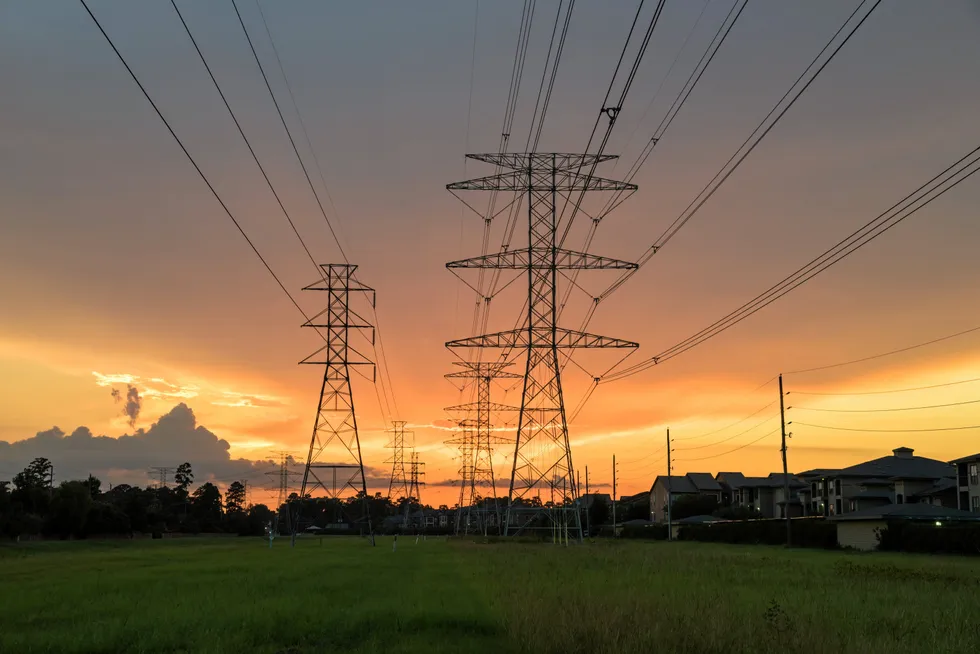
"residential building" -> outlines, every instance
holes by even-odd
[[[710,473],[688,473],[682,476],[658,476],[655,480],[649,494],[649,502],[651,519],[656,522],[666,522],[666,511],[668,498],[675,502],[678,497],[686,495],[702,495],[714,497],[720,506],[722,502],[722,487],[713,477]]]
[[[956,504],[956,487],[948,482],[954,478],[954,469],[946,462],[914,455],[914,449],[901,447],[894,450],[891,456],[886,456],[840,469],[813,469],[797,475],[808,485],[798,493],[803,505],[805,515],[835,516],[890,504],[925,503],[953,508]]]
[[[750,508],[764,518],[775,518],[784,517],[787,503],[789,507],[790,518],[803,515],[803,508],[798,493],[806,487],[805,483],[793,476],[789,476],[790,495],[788,501],[784,496],[786,492],[783,473],[772,473],[765,477],[748,477],[738,472],[719,472],[715,478],[722,488],[723,505]]]
[[[955,487],[957,503],[957,508],[975,513],[980,513],[980,453],[954,460],[950,463],[955,467]]]
[[[903,521],[927,521],[941,527],[944,523],[953,522],[980,521],[980,516],[973,513],[923,502],[918,503],[888,504],[883,506],[831,516],[829,520],[837,523],[837,538],[840,546],[863,550],[877,549],[879,532],[887,527],[888,522]]]

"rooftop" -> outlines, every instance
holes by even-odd
[[[893,455],[882,457],[838,470],[835,476],[848,477],[863,477],[901,479],[938,479],[946,477],[951,477],[955,474],[949,463],[934,459],[916,456],[911,448],[901,447],[893,450]]]
[[[837,515],[828,518],[833,521],[848,521],[894,519],[917,520],[933,520],[937,521],[950,520],[959,520],[980,521],[980,514],[923,503],[908,503],[904,504],[892,504],[854,512]]]

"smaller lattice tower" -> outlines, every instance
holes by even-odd
[[[351,307],[350,299],[353,292],[370,294],[373,306],[374,290],[361,284],[353,276],[356,266],[348,264],[323,264],[323,279],[303,289],[328,293],[327,308],[315,315],[303,325],[317,330],[326,342],[323,346],[299,363],[325,366],[317,412],[299,497],[292,512],[292,543],[305,524],[316,524],[316,520],[327,520],[335,523],[344,522],[368,535],[374,545],[374,537],[370,517],[366,482],[350,379],[350,366],[375,365],[354,347],[350,340],[352,333],[370,332],[369,342],[374,343],[374,327]],[[313,505],[323,507],[311,516]],[[361,498],[360,502],[349,502],[352,496]],[[309,506],[309,513],[304,512],[304,506]]]
[[[505,370],[510,364],[499,362],[455,362],[464,369],[445,375],[449,380],[465,380],[475,385],[477,401],[445,408],[451,415],[464,414],[473,416],[459,421],[460,433],[452,442],[458,445],[462,462],[460,471],[461,479],[460,508],[457,514],[456,532],[468,533],[471,526],[484,535],[493,530],[499,530],[502,524],[501,500],[497,495],[492,453],[493,444],[512,444],[513,440],[495,434],[491,420],[492,413],[517,412],[521,408],[491,401],[491,384],[494,379],[522,379],[521,375]],[[478,491],[478,487],[485,489],[483,495]]]
[[[290,518],[288,506],[290,491],[290,478],[300,474],[288,468],[293,459],[292,454],[285,451],[274,452],[280,462],[277,471],[267,472],[266,475],[274,479],[277,484],[277,497],[273,527],[273,533],[277,535],[284,533],[291,533]]]
[[[424,529],[425,523],[425,517],[421,497],[421,486],[426,485],[424,480],[425,474],[424,469],[425,463],[420,461],[418,452],[414,450],[410,453],[409,471],[408,500],[406,503],[406,527],[408,524],[408,519],[412,507],[417,506],[421,514],[421,522],[420,527]]]
[[[392,428],[388,431],[393,435],[386,447],[392,450],[392,455],[386,462],[392,464],[392,469],[388,492],[388,499],[396,501],[401,498],[409,498],[411,480],[406,470],[405,461],[405,429],[406,421],[400,420],[392,420]]]

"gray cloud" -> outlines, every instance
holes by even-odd
[[[142,400],[137,387],[128,384],[123,410],[123,414],[127,416],[130,427],[134,428],[142,407]],[[117,388],[111,388],[111,395],[116,403],[123,401],[122,393]]]
[[[264,473],[276,469],[276,463],[270,460],[233,459],[229,454],[230,444],[196,422],[193,410],[181,402],[147,429],[140,429],[117,438],[93,435],[89,427],[81,426],[68,434],[56,426],[24,440],[13,442],[0,441],[0,478],[9,479],[35,457],[46,457],[54,463],[56,480],[83,478],[91,473],[110,483],[144,484],[148,482],[147,470],[151,466],[175,466],[185,461],[191,462],[197,483],[211,480],[225,482],[237,479],[247,479],[256,483],[265,483],[268,479]],[[138,410],[126,415],[138,415]]]
[[[117,438],[93,435],[89,427],[81,426],[69,434],[56,426],[24,440],[13,442],[0,441],[0,479],[9,480],[35,457],[46,457],[54,463],[56,482],[68,479],[84,478],[93,473],[105,483],[143,485],[151,482],[148,471],[151,466],[176,466],[185,461],[192,463],[196,484],[211,481],[224,485],[235,480],[246,480],[253,485],[275,488],[278,483],[279,462],[272,460],[253,460],[230,457],[230,444],[199,424],[191,408],[181,402],[151,426]],[[365,465],[366,481],[370,492],[387,491],[390,475],[389,469]],[[290,456],[291,486],[297,491],[306,456],[295,459]],[[113,397],[122,393],[114,389]]]

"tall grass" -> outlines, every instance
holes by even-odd
[[[0,652],[211,652],[215,653],[386,652],[863,652],[976,652],[980,645],[980,574],[974,561],[950,558],[875,554],[863,555],[693,543],[601,543],[561,548],[552,545],[401,540],[395,552],[386,538],[374,549],[358,538],[302,539],[294,550],[282,539],[270,550],[262,541],[250,539],[34,544],[0,547]]]

